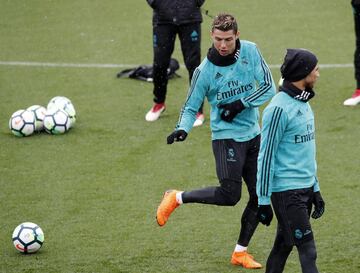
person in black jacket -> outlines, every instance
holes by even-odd
[[[354,66],[355,70],[356,88],[351,98],[346,99],[343,104],[346,106],[355,106],[360,103],[360,0],[352,0],[351,2],[353,9],[354,16],[355,30],[356,43],[356,47],[354,55]]]
[[[154,55],[153,64],[154,104],[144,117],[148,121],[156,121],[165,109],[165,102],[167,90],[167,82],[168,84],[167,71],[171,56],[174,50],[176,35],[179,35],[182,53],[184,58],[185,65],[189,73],[190,82],[195,68],[201,63],[201,50],[200,46],[201,38],[201,29],[202,17],[200,8],[206,0],[146,0],[153,10],[153,45]],[[199,110],[194,126],[202,125],[204,120],[203,109],[203,104]]]

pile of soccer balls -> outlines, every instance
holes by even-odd
[[[76,119],[76,112],[71,100],[63,96],[56,96],[50,100],[46,108],[39,105],[34,105],[29,107],[25,110],[21,109],[13,113],[9,121],[9,128],[14,135],[19,137],[28,136],[35,132],[39,132],[45,130],[47,133],[56,135],[65,133],[74,126]]]

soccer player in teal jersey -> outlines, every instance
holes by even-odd
[[[211,36],[214,44],[209,50],[207,56],[194,73],[186,101],[181,111],[178,123],[174,131],[167,139],[167,143],[171,144],[175,141],[183,141],[193,126],[197,111],[206,96],[211,107],[210,116],[212,136],[212,143],[216,164],[216,170],[220,185],[191,191],[184,191],[170,190],[165,193],[157,212],[157,221],[160,226],[164,226],[170,215],[179,204],[194,203],[209,204],[223,206],[235,206],[241,198],[242,178],[245,182],[249,193],[249,200],[241,218],[241,228],[239,237],[230,262],[235,265],[240,265],[246,268],[261,268],[261,264],[255,261],[247,251],[248,244],[258,224],[257,213],[258,207],[257,203],[256,188],[257,159],[260,141],[260,129],[258,121],[259,114],[258,107],[271,98],[275,93],[275,85],[270,71],[255,43],[239,39],[239,33],[235,18],[229,14],[219,14],[213,21]]]
[[[315,55],[309,51],[302,49],[288,49],[281,70],[284,81],[279,91],[266,108],[263,113],[260,151],[258,159],[257,192],[259,205],[258,218],[264,225],[269,225],[273,217],[272,206],[278,221],[277,233],[274,244],[266,265],[266,273],[279,273],[283,272],[286,261],[294,245],[297,249],[303,273],[317,273],[316,260],[317,256],[313,234],[309,220],[313,203],[315,208],[311,216],[316,219],[322,216],[326,205],[321,197],[319,185],[316,174],[315,145],[315,133],[314,116],[308,101],[314,97],[313,87],[319,76],[319,70],[318,61]]]

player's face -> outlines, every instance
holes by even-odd
[[[235,51],[236,45],[236,41],[239,37],[239,32],[235,33],[234,32],[233,30],[226,31],[222,31],[217,29],[214,29],[211,33],[211,37],[213,41],[214,46],[221,56],[226,56],[233,53]]]
[[[316,66],[312,71],[305,79],[305,86],[311,88],[313,88],[316,82],[320,75],[319,70],[319,65],[316,65]]]

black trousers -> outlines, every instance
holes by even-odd
[[[271,199],[272,203],[278,222],[277,232],[274,244],[267,261],[266,269],[266,273],[282,273],[284,269],[286,261],[294,245],[295,245],[298,251],[301,266],[303,273],[318,273],[316,265],[316,260],[317,254],[312,230],[309,219],[312,207],[313,191],[312,187],[307,189],[300,189],[281,192],[273,192]]]
[[[352,4],[354,13],[355,32],[356,38],[356,47],[354,55],[355,79],[356,79],[357,86],[357,89],[360,89],[360,5],[356,4]]]
[[[243,246],[248,246],[250,240],[259,222],[257,218],[258,205],[256,191],[257,160],[260,143],[260,134],[258,136],[248,141],[242,142],[237,142],[231,139],[215,140],[212,143],[214,155],[216,163],[216,171],[220,185],[191,191],[185,191],[182,196],[183,203],[197,203],[210,204],[222,206],[235,206],[240,199],[242,188],[242,179],[244,179],[249,195],[249,200],[241,216],[241,226],[238,243]]]
[[[167,69],[169,65],[172,54],[174,50],[176,35],[179,36],[181,48],[184,60],[184,62],[189,74],[189,82],[190,82],[194,71],[201,61],[201,49],[200,45],[201,41],[201,27],[200,23],[191,23],[193,24],[179,25],[174,25],[170,24],[158,25],[153,26],[153,48],[154,52],[153,67],[153,81],[154,87],[153,91],[155,103],[161,103],[165,102],[167,91],[167,85],[168,81],[167,74]]]

